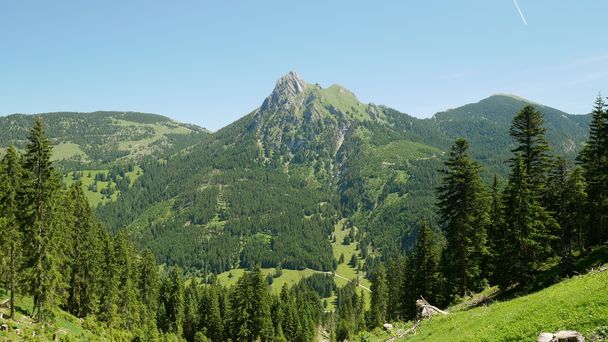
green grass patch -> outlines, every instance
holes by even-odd
[[[303,278],[308,277],[317,272],[309,269],[301,270],[296,270],[282,269],[282,273],[280,277],[274,278],[272,283],[270,286],[273,293],[279,294],[284,284],[290,287],[298,283]],[[218,281],[221,285],[228,286],[235,285],[238,280],[246,271],[245,269],[233,269],[233,270],[219,274],[217,277]],[[261,270],[265,276],[276,273],[276,268],[265,268]]]
[[[53,151],[51,159],[53,161],[65,160],[76,159],[80,158],[83,161],[87,161],[88,157],[86,153],[82,150],[78,144],[70,143],[62,143],[53,146]]]
[[[608,272],[604,272],[574,277],[535,293],[508,301],[500,302],[485,307],[481,307],[466,311],[456,312],[446,316],[434,318],[421,324],[415,335],[406,340],[413,341],[533,341],[542,332],[555,332],[561,330],[576,330],[587,336],[597,329],[608,325]]]

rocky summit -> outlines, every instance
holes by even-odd
[[[307,83],[301,79],[299,75],[295,71],[290,71],[289,73],[283,76],[278,80],[272,93],[266,98],[261,107],[262,111],[273,109],[289,109],[297,105],[301,104],[301,99],[298,99],[298,95],[304,92],[307,86]]]

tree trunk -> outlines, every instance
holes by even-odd
[[[10,277],[10,293],[11,291],[10,298],[10,319],[14,320],[15,319],[14,314],[14,294],[15,290],[14,285],[14,245],[11,245],[10,258],[10,271],[9,269]]]

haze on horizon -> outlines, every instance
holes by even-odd
[[[438,111],[476,101],[495,93],[513,94],[572,113],[588,113],[597,92],[608,94],[608,48],[603,43],[608,33],[608,26],[602,24],[608,11],[608,3],[540,0],[518,0],[524,19],[510,0],[453,2],[445,0],[430,2],[390,1],[379,3],[356,1],[289,3],[278,1],[253,2],[239,1],[226,2],[190,1],[171,3],[156,1],[129,1],[84,2],[74,1],[24,1],[3,3],[0,10],[0,114],[69,111],[120,110],[159,113],[183,122],[194,123],[215,131],[258,107],[273,88],[277,78],[291,70],[297,71],[306,82],[327,86],[337,83],[354,92],[361,101],[382,104],[419,117],[427,117]]]

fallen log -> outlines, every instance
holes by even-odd
[[[436,315],[446,315],[449,313],[447,312],[442,310],[432,305],[422,297],[416,301],[417,313],[417,314],[420,319],[424,319],[429,318]]]
[[[416,301],[417,313],[417,319],[414,325],[409,329],[403,332],[399,332],[396,336],[390,338],[385,342],[392,342],[396,340],[396,339],[400,339],[407,335],[414,333],[417,328],[422,320],[430,318],[436,315],[447,315],[447,312],[436,307],[432,305],[423,297],[422,297]]]

